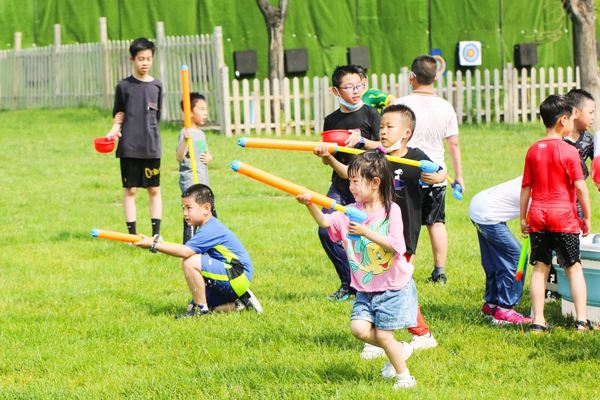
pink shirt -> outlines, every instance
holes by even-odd
[[[341,241],[347,253],[351,269],[351,286],[360,292],[379,292],[387,290],[398,290],[403,288],[411,278],[414,270],[413,265],[407,262],[404,256],[406,249],[403,233],[403,226],[400,207],[393,202],[390,212],[389,218],[385,219],[385,209],[382,208],[370,214],[364,224],[372,230],[385,236],[395,251],[391,252],[362,236],[356,241],[347,239],[349,228],[349,219],[344,213],[336,212],[326,215],[330,223],[328,230],[329,235],[333,242]],[[355,203],[350,206],[364,211],[362,203]]]

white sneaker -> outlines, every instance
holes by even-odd
[[[245,305],[247,309],[253,309],[259,314],[263,312],[263,309],[260,303],[257,298],[249,288],[247,291],[248,296],[245,300]]]
[[[406,379],[406,377],[401,378],[398,374],[398,376],[396,376],[396,381],[393,386],[394,391],[395,390],[402,389],[407,389],[414,388],[416,385],[416,380],[413,375],[409,375]]]
[[[416,350],[422,350],[437,347],[438,343],[430,332],[424,335],[412,335],[412,339],[410,345]]]
[[[364,347],[360,355],[361,358],[367,360],[373,359],[386,356],[385,355],[385,350],[377,346],[372,345],[368,343],[365,343]]]
[[[381,371],[381,374],[384,379],[392,379],[396,377],[396,371],[392,364],[388,360],[384,365]],[[408,343],[402,340],[400,343],[402,347],[402,351],[405,361],[409,358],[413,352],[413,347]]]

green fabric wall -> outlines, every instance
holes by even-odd
[[[571,25],[558,0],[290,0],[285,29],[284,47],[289,48],[306,47],[309,55],[309,75],[329,75],[335,66],[346,62],[346,48],[359,45],[370,47],[371,72],[397,72],[400,67],[409,65],[414,56],[429,52],[429,47],[440,48],[451,69],[456,67],[456,43],[461,40],[478,40],[482,42],[483,68],[496,68],[507,62],[513,62],[513,48],[516,43],[538,42],[539,65],[565,66],[573,63]],[[32,0],[0,0],[0,48],[12,48],[14,31],[23,31],[23,47],[44,46],[53,43],[53,24],[62,23],[62,44],[77,42],[95,42],[99,40],[98,17],[107,16],[109,38],[129,40],[140,36],[155,37],[155,21],[164,20],[166,35],[183,35],[212,32],[214,25],[223,26],[225,60],[233,70],[233,50],[256,49],[259,62],[258,78],[267,77],[267,30],[255,0]]]

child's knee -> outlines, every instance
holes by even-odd
[[[160,187],[156,186],[157,187],[148,187],[147,189],[150,196],[155,196],[160,195]]]
[[[196,255],[192,256],[182,260],[182,268],[184,272],[196,270],[197,271],[201,271],[202,269],[202,265],[201,256],[199,255]]]
[[[365,324],[359,323],[361,321],[352,321],[351,326],[351,331],[353,336],[358,339],[362,341],[366,341],[364,340],[369,337],[370,332],[370,328],[368,328]]]
[[[382,330],[380,329],[375,329],[375,335],[376,339],[379,343],[384,344],[395,340],[394,338],[393,331]]]
[[[137,192],[137,188],[135,187],[130,187],[128,188],[124,188],[124,192],[126,196],[135,196],[136,192]]]

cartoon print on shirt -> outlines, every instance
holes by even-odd
[[[348,247],[351,253],[349,259],[352,272],[356,273],[360,270],[365,272],[362,278],[362,283],[366,284],[372,280],[374,276],[381,274],[389,270],[393,264],[394,252],[385,249],[379,245],[362,236],[359,240],[352,243],[353,245]],[[388,231],[389,222],[387,219],[384,221],[376,221],[367,225],[370,229],[383,235],[387,235]],[[356,262],[358,258],[361,262]]]

